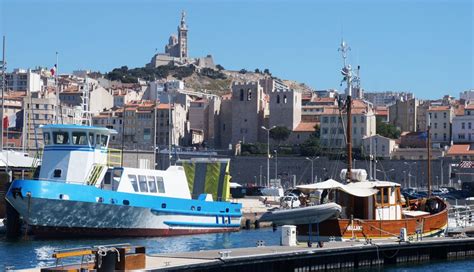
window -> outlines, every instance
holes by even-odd
[[[156,179],[158,189],[158,193],[165,193],[165,189],[164,182],[162,177],[157,176]]]
[[[250,101],[252,97],[252,91],[250,88],[247,92],[247,101]]]
[[[54,144],[69,144],[69,134],[66,132],[53,132],[53,136]]]
[[[338,131],[339,134],[344,134],[344,132],[343,128],[339,128]]]
[[[354,135],[357,134],[357,129],[355,126],[353,129],[353,133]]]
[[[87,145],[87,136],[85,132],[73,132],[72,135],[73,144],[76,145]]]
[[[443,135],[444,142],[445,141],[447,140],[447,136],[445,132]]]
[[[353,118],[353,122],[354,124],[357,123],[357,119],[355,115]]]
[[[363,116],[361,116],[360,121],[362,123],[366,122],[365,121],[365,117]]]
[[[94,146],[94,134],[93,133],[89,133],[89,144],[92,146]]]
[[[447,113],[445,111],[443,114],[443,118],[446,119],[447,117]]]
[[[461,124],[461,128],[464,129],[465,129],[465,123],[463,121]]]
[[[436,133],[434,133],[434,139],[437,140],[438,136],[437,138],[438,134]]]
[[[100,145],[102,147],[106,147],[107,143],[108,136],[107,135],[103,135],[97,134],[96,137],[96,145]]]
[[[128,175],[128,177],[130,181],[135,192],[138,192],[138,186],[137,179],[135,175]]]
[[[437,129],[437,123],[434,123],[434,128]]]
[[[336,121],[336,117],[332,116],[330,118],[330,122],[333,123],[337,122]]]
[[[286,104],[287,104],[287,97],[285,94],[283,98],[283,103]]]
[[[470,121],[468,124],[468,129],[471,129],[472,127],[472,123]]]
[[[242,89],[240,89],[240,101],[243,101],[244,99],[244,90]]]
[[[277,99],[276,103],[279,104],[280,102],[280,97],[281,96],[277,95]]]
[[[328,128],[323,128],[322,130],[322,134],[328,134]]]
[[[144,128],[143,135],[144,140],[150,140],[151,138],[151,129],[149,128]]]
[[[148,183],[149,189],[151,193],[156,193],[157,191],[156,183],[155,182],[155,178],[152,176],[148,176],[147,179],[148,179]]]
[[[461,140],[465,139],[465,134],[458,134],[458,139],[462,139]]]
[[[327,117],[323,117],[323,123],[328,123],[329,118]]]
[[[446,121],[443,125],[443,128],[446,129],[447,128],[447,124]]]
[[[51,142],[50,133],[49,132],[45,132],[44,134],[43,132],[43,139],[44,145],[48,145],[52,143]]]
[[[382,188],[383,194],[383,204],[389,204],[389,192],[390,192],[389,188]]]
[[[146,176],[142,175],[138,175],[139,184],[140,192],[148,192],[148,188],[147,183]]]

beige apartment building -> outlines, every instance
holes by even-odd
[[[372,150],[372,154],[374,157],[381,158],[391,159],[393,153],[397,147],[394,139],[391,139],[377,134],[375,135],[363,138],[363,154],[367,156],[371,155],[370,151]]]
[[[454,115],[454,108],[450,106],[433,106],[429,108],[428,113],[429,122],[431,125],[430,133],[431,135],[431,140],[432,144],[436,145],[445,146],[450,144],[451,140],[451,125]]]
[[[326,107],[324,111],[321,115],[320,131],[321,145],[327,148],[344,148],[346,144],[345,130],[347,117],[344,111],[341,116],[339,109],[336,107]],[[364,138],[372,136],[376,134],[376,119],[372,107],[361,100],[354,100],[352,110],[352,139],[353,148],[362,148]]]

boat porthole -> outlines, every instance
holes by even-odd
[[[162,203],[161,207],[164,209],[165,207],[166,209],[166,203]]]
[[[227,214],[229,212],[229,208],[226,208],[225,212],[226,211]]]
[[[59,197],[59,199],[64,200],[69,200],[69,196],[66,194],[60,194]]]
[[[96,200],[98,203],[102,203],[103,202],[103,198],[101,197],[97,197]]]
[[[131,203],[127,200],[123,200],[123,205],[128,205]]]
[[[201,211],[201,207],[199,205],[197,208],[197,211]]]
[[[111,204],[115,204],[116,201],[112,198],[110,200]]]
[[[191,206],[191,210],[194,211],[195,210],[195,206]]]

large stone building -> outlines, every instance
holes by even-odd
[[[234,82],[232,85],[232,99],[231,97],[232,105],[232,132],[231,143],[235,144],[239,142],[248,143],[257,143],[263,134],[261,128],[264,124],[264,118],[267,101],[261,85],[257,80],[252,82]]]
[[[145,66],[155,68],[160,66],[172,64],[177,66],[193,64],[196,68],[215,68],[214,60],[210,54],[204,57],[193,58],[189,57],[188,52],[188,27],[186,23],[185,16],[186,14],[182,11],[180,24],[177,26],[178,34],[172,34],[169,38],[168,43],[165,47],[165,53],[158,53],[153,56],[150,62]]]
[[[397,100],[395,104],[389,106],[389,123],[401,129],[401,131],[416,131],[417,126],[416,125],[417,109],[419,102],[417,99],[410,99],[406,101]]]
[[[97,114],[102,111],[110,109],[114,106],[114,98],[112,94],[100,85],[98,85],[97,81],[87,78],[82,81],[84,82],[79,82],[77,86],[70,86],[59,94],[59,98],[62,104],[68,105],[70,107],[74,107],[78,106],[82,108],[83,111],[88,112],[92,115]]]
[[[301,121],[302,109],[301,97],[302,97],[301,91],[297,90],[290,89],[286,90],[282,90],[274,89],[269,94],[269,109],[270,113],[269,120],[269,127],[278,126],[283,126],[293,131],[297,127]]]

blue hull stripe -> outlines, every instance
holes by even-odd
[[[218,228],[235,228],[240,227],[240,224],[215,224],[199,223],[185,222],[169,221],[165,221],[164,223],[170,226],[174,226],[193,227],[199,227]]]
[[[21,188],[23,196],[30,191],[32,198],[59,200],[61,195],[67,195],[69,199],[64,201],[73,201],[95,203],[101,203],[107,205],[124,205],[124,201],[129,202],[128,206],[133,207],[149,208],[156,215],[161,213],[170,214],[179,214],[197,216],[220,216],[241,217],[241,211],[242,205],[237,203],[223,202],[214,202],[190,199],[185,199],[168,197],[119,192],[101,189],[91,186],[41,180],[15,180],[7,193],[7,198],[12,198],[12,188]],[[97,201],[100,197],[101,201]]]

